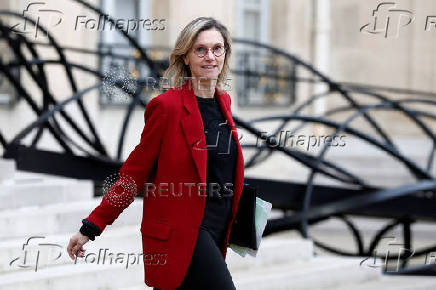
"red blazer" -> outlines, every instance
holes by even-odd
[[[205,201],[204,186],[197,186],[201,183],[206,184],[207,150],[202,119],[190,81],[186,81],[182,87],[171,89],[151,100],[145,110],[145,125],[141,135],[140,142],[129,155],[120,170],[120,175],[128,178],[119,178],[102,200],[99,206],[95,208],[87,218],[103,231],[106,226],[111,224],[128,205],[125,201],[117,203],[106,197],[115,192],[133,196],[144,189],[143,214],[141,225],[145,281],[148,286],[166,289],[174,289],[182,283],[191,260],[199,229],[204,213]],[[236,129],[232,117],[230,96],[224,91],[216,89],[216,96],[224,116],[231,128],[233,138],[237,145],[238,151],[233,187],[233,201],[230,225],[232,224],[236,214],[244,180],[244,160]],[[227,232],[225,245],[220,249],[225,260],[231,225]],[[134,184],[126,187],[129,178]],[[157,186],[155,192],[150,184]]]

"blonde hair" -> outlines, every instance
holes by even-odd
[[[229,61],[231,54],[231,39],[227,28],[222,23],[211,17],[199,17],[188,23],[180,33],[177,39],[174,47],[170,55],[169,62],[169,66],[162,76],[173,84],[175,80],[177,82],[182,81],[182,85],[186,78],[192,77],[189,66],[185,65],[183,58],[189,51],[194,43],[199,33],[206,30],[215,29],[220,32],[224,40],[224,44],[226,51],[225,58],[222,70],[218,76],[217,83],[217,87],[221,87],[224,83],[226,77],[229,71]]]

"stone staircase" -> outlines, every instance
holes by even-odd
[[[72,234],[78,231],[82,220],[99,203],[101,198],[93,198],[93,182],[76,180],[17,171],[12,161],[0,160],[0,290],[19,289],[122,289],[126,290],[149,289],[143,282],[143,266],[138,256],[142,251],[140,228],[140,222],[142,215],[142,202],[136,199],[112,225],[107,227],[101,236],[85,245],[87,257],[72,261],[66,253],[66,247]],[[242,258],[229,249],[226,260],[237,289],[356,289],[365,283],[371,286],[386,285],[390,283],[377,270],[359,266],[361,258],[347,258],[332,256],[313,256],[313,242],[296,237],[289,238],[283,235],[275,235],[264,238],[256,258],[249,256]],[[398,290],[410,288],[401,287],[407,283],[395,282]]]

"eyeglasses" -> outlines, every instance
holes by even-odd
[[[216,45],[212,48],[208,48],[208,47],[201,45],[195,48],[194,47],[194,52],[197,56],[201,58],[205,56],[209,51],[210,50],[212,50],[212,53],[217,57],[219,57],[225,53],[225,48],[223,45],[219,44],[217,45]]]

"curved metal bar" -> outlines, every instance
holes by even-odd
[[[41,64],[37,64],[36,67],[38,68],[40,79],[42,85],[43,97],[43,105],[42,110],[45,111],[49,109],[49,101],[47,97],[47,92],[49,95],[48,88],[48,84],[46,75],[44,70],[44,66]],[[33,45],[26,41],[24,37],[20,35],[17,35],[17,38],[21,40],[30,52],[33,58],[39,58],[39,55]],[[42,126],[38,128],[37,133],[31,143],[31,147],[36,148],[37,143],[40,139],[42,135],[43,131],[43,127]],[[57,130],[63,132],[60,128],[60,124],[53,118],[53,123],[55,124],[54,128],[58,127]],[[18,49],[21,47],[17,44],[17,51],[22,52]],[[20,59],[22,54],[20,53]]]
[[[26,101],[30,106],[33,111],[39,116],[43,113],[42,112],[34,101],[27,92],[15,78],[10,72],[3,64],[1,57],[0,58],[0,71],[5,74],[6,77],[10,83],[14,86],[16,90]],[[47,127],[59,144],[67,153],[72,154],[73,154],[72,150],[59,134],[50,124],[47,124]]]
[[[411,250],[412,248],[411,226],[414,221],[408,216],[406,216],[403,220],[402,224],[403,226],[403,238],[404,246],[406,250]],[[409,257],[403,257],[402,253],[400,256],[400,257],[402,260],[402,265],[401,263],[402,268],[405,268],[407,266],[410,255]]]
[[[12,144],[13,143],[18,144],[20,140],[21,140],[35,128],[42,125],[43,124],[51,117],[57,112],[61,110],[63,107],[69,103],[78,99],[85,95],[86,93],[94,89],[102,87],[102,83],[98,83],[97,85],[94,85],[85,89],[80,92],[75,94],[71,97],[61,102],[55,106],[49,111],[44,112],[38,119],[27,126],[17,134],[14,138],[10,143]]]
[[[357,253],[348,252],[326,244],[317,240],[313,238],[311,238],[314,244],[319,247],[332,253],[339,254],[345,256],[364,256],[364,248],[362,236],[357,228],[345,215],[341,214],[332,215],[343,221],[346,225],[352,232],[354,240],[356,243],[358,251]]]
[[[375,107],[379,107],[381,105],[386,103],[391,104],[391,101],[384,101],[382,104],[368,105],[361,108],[354,114],[348,118],[342,123],[340,127],[335,130],[334,136],[337,136],[338,133],[343,131],[352,121],[361,116],[367,111]],[[308,178],[306,190],[303,201],[302,211],[304,212],[308,210],[311,201],[311,197],[313,192],[313,182],[316,172],[312,169],[310,174]],[[329,147],[325,145],[322,149],[320,154],[318,155],[317,164],[318,165],[320,164],[320,160],[324,160],[323,159]],[[302,220],[301,224],[303,236],[307,237],[308,233],[307,229],[308,225],[308,220]],[[394,153],[398,153],[397,151]]]
[[[384,102],[391,104],[397,109],[403,113],[404,113],[406,117],[408,117],[417,124],[418,127],[422,129],[433,142],[434,146],[436,143],[436,134],[435,134],[418,118],[408,110],[406,109],[402,106],[396,101],[387,99],[387,98],[379,94],[371,92],[366,91],[368,90],[361,89],[360,91],[376,98],[383,101]]]
[[[285,230],[290,226],[301,222],[302,220],[315,219],[345,212],[383,202],[394,199],[414,193],[414,192],[436,190],[436,180],[424,180],[410,185],[406,185],[391,189],[385,189],[341,200],[332,202],[324,205],[310,208],[306,211],[299,212],[292,215],[283,217],[279,219],[268,220],[268,225],[265,229],[265,236],[274,232]]]
[[[35,26],[35,28],[40,30],[47,35],[47,37],[57,52],[59,56],[60,60],[64,67],[73,90],[73,92],[77,92],[77,90],[73,76],[68,66],[64,65],[67,63],[65,55],[63,53],[62,49],[48,31],[38,23],[38,26],[33,19],[29,18],[17,13],[9,11],[0,10],[0,14],[3,14],[17,17],[22,19],[26,19],[30,23]],[[96,149],[107,155],[107,154],[100,140],[85,108],[79,99],[78,101],[78,105],[81,112],[90,130],[94,136],[96,145]]]
[[[381,91],[385,91],[393,93],[401,94],[405,94],[421,96],[436,97],[436,93],[412,89],[396,88],[379,86],[375,85],[365,85],[357,83],[347,82],[341,82],[342,85],[346,87],[351,91],[364,88],[364,89]]]
[[[0,130],[0,143],[6,151],[8,144],[8,143],[5,138],[1,132]]]
[[[427,171],[430,172],[432,170],[435,159],[436,148],[436,144],[433,144],[433,147],[429,156],[427,164]]]
[[[433,166],[434,159],[434,155],[436,150],[436,143],[433,143],[432,148],[427,161],[427,166],[426,168],[427,172],[430,172]],[[353,108],[349,106],[343,106],[325,112],[324,116],[327,116],[346,111],[352,110]],[[404,100],[399,100],[396,102],[403,103],[409,102],[426,103],[432,105],[436,105],[436,101],[419,99],[402,99]],[[436,114],[433,114],[428,112],[416,110],[408,110],[415,115],[433,119],[436,119]],[[374,108],[377,109],[382,109],[387,110],[392,109],[390,110],[394,110],[396,109],[389,106],[384,106],[379,108]]]
[[[414,175],[420,178],[427,179],[433,178],[424,170],[418,166],[408,158],[400,154],[396,151],[392,151],[392,148],[387,147],[387,145],[381,143],[375,139],[353,128],[349,127],[344,127],[343,131],[350,134],[354,135],[364,140],[370,144],[375,146],[389,154],[405,164]],[[319,123],[324,125],[328,127],[336,128],[340,128],[342,124],[332,121],[323,119],[319,117],[303,116],[299,115],[295,116],[283,115],[277,115],[279,116],[264,117],[253,120],[252,122],[270,121],[276,119],[284,119],[303,120],[307,122]],[[251,126],[242,121],[239,121],[242,125],[243,128],[260,137],[260,133],[255,133],[256,131],[246,129]],[[239,120],[236,116],[235,119]],[[307,163],[306,166],[310,167]],[[375,106],[378,107],[379,105]]]
[[[422,275],[435,276],[436,270],[436,266],[434,263],[432,264],[417,266],[413,266],[406,269],[402,268],[398,269],[395,270],[397,271],[384,271],[383,274],[388,275],[414,275],[414,276],[418,275]]]
[[[306,162],[305,165],[310,164],[312,164],[316,159],[315,157],[307,154],[305,154],[299,151],[290,149],[285,149],[288,151],[284,152],[284,153],[292,157],[294,157],[286,153],[288,153],[288,152],[299,158],[305,162]],[[343,168],[329,161],[323,159],[322,164],[333,169],[337,171],[345,176],[353,177],[353,175]],[[348,183],[347,180],[345,180],[333,174],[328,172],[323,170],[319,173],[325,174],[324,175],[343,182]],[[245,144],[241,146],[244,148],[256,148],[256,145],[249,144]],[[364,185],[361,186],[365,187]],[[307,165],[310,166],[312,165]]]
[[[298,114],[302,109],[303,111],[304,107],[311,103],[315,100],[319,98],[324,96],[324,95],[329,93],[329,90],[328,92],[317,94],[319,95],[314,95],[302,104],[295,109],[295,110],[290,113],[293,114]],[[261,145],[258,151],[252,156],[249,157],[251,158],[247,161],[245,166],[249,168],[250,167],[255,165],[256,163],[255,162],[257,158],[265,148],[269,149],[270,148],[265,145]],[[273,136],[277,135],[279,131],[281,131],[285,126],[288,122],[287,121],[283,121],[282,123],[272,135]],[[268,149],[267,154],[264,158],[264,159],[270,156],[273,152],[274,151]]]
[[[30,65],[26,60],[20,48],[20,44],[24,43],[34,57],[39,57],[35,49],[27,43],[26,39],[21,35],[17,34],[17,39],[21,41],[19,45],[9,37],[9,30],[2,25],[0,20],[0,30],[8,41],[9,46],[14,52],[19,61],[26,69],[29,74],[41,90],[43,97],[43,111],[47,110],[50,103],[56,104],[56,101],[50,92],[46,80],[45,74],[42,63],[36,64],[40,71],[39,76],[32,69]],[[93,147],[97,151],[104,155],[107,153],[96,144],[89,139],[65,111],[61,111],[61,116],[64,117],[67,122],[84,140],[87,143]],[[72,140],[66,136],[60,124],[54,119],[53,120],[54,129],[57,127],[58,133],[66,139]],[[37,141],[41,135],[43,127],[42,125],[38,130],[38,131],[33,141],[31,146],[36,146]],[[76,143],[73,144],[77,147]]]
[[[422,256],[422,255],[426,255],[428,254],[436,251],[436,244],[434,245],[429,247],[425,247],[415,251],[414,254],[415,257]]]
[[[34,26],[36,30],[37,29],[41,31],[45,34],[55,50],[58,54],[60,60],[64,67],[70,84],[73,92],[77,92],[77,87],[74,78],[70,69],[66,64],[68,63],[65,55],[61,47],[57,43],[53,36],[49,32],[48,30],[43,27],[40,23],[37,24],[33,19],[15,12],[10,11],[0,10],[0,15],[2,14],[17,17],[21,19],[24,19]],[[77,103],[80,110],[87,124],[95,139],[95,141],[98,147],[104,149],[100,139],[89,117],[89,115],[82,102],[79,99]]]
[[[143,85],[139,85],[136,92],[135,93],[134,99],[130,102],[129,106],[124,118],[121,132],[119,136],[119,140],[117,152],[117,156],[118,160],[121,160],[122,151],[124,143],[124,139],[128,125],[130,120],[131,114],[136,106],[138,103],[139,105],[141,93],[144,87]]]
[[[370,90],[386,91],[388,92],[400,94],[405,94],[421,96],[436,97],[436,93],[425,91],[413,89],[409,89],[388,87],[350,82],[340,82],[341,86],[346,88],[351,91],[356,88],[364,88]],[[69,50],[81,53],[98,55],[103,56],[110,56],[121,59],[130,60],[142,61],[143,60],[138,58],[111,52],[110,51],[102,52],[98,50],[88,49],[75,47],[63,46],[63,50],[65,51]],[[303,77],[288,77],[287,79],[294,81],[301,82],[319,82],[319,80],[311,79]],[[155,49],[168,50],[169,53],[171,49],[167,46],[152,45],[152,48]],[[49,44],[42,42],[33,41],[32,44],[44,46],[49,46]],[[238,74],[240,71],[232,69],[232,73]],[[266,75],[269,76],[273,75]]]
[[[330,176],[326,171],[319,167],[315,167],[312,163],[307,160],[306,155],[308,155],[301,152],[297,154],[292,150],[278,146],[276,150],[280,151],[293,158],[297,161],[307,166],[315,169],[321,173],[326,174],[324,175]],[[347,181],[337,176],[332,177],[334,178],[343,181],[344,183],[348,183],[358,185],[364,188],[372,188],[367,185],[359,178],[349,173],[344,174],[352,180]],[[252,126],[241,120],[237,116],[233,116],[234,121],[239,123],[241,127],[245,129],[257,137],[261,137],[261,133],[257,129]],[[294,116],[294,118],[298,118],[305,119],[309,120],[311,118],[309,117]],[[272,143],[269,139],[265,139],[266,142],[271,145]],[[321,122],[319,119],[315,121]]]
[[[45,122],[57,112],[59,111],[69,103],[78,99],[82,97],[88,92],[94,89],[99,88],[102,86],[102,82],[98,84],[90,87],[74,95],[70,98],[58,104],[49,111],[48,111],[43,114],[35,121],[25,128],[18,134],[17,134],[11,142],[11,144],[13,143],[17,143],[33,130],[35,127],[40,126]],[[106,158],[97,157],[93,156],[93,158],[104,161],[108,161],[107,160]]]
[[[147,54],[138,43],[135,39],[131,37],[128,33],[121,29],[122,30],[118,30],[124,37],[128,39],[129,43],[136,49],[137,49],[141,56],[146,62],[149,67],[153,77],[158,77],[159,79],[160,75],[154,62],[149,58]],[[85,1],[81,0],[72,0],[93,11],[101,16],[105,16],[106,17],[104,18],[116,27],[115,22],[111,17],[106,14],[105,14],[98,8],[92,5]]]
[[[329,110],[325,112],[324,117],[332,115],[339,113],[355,110],[352,107],[348,106],[342,106],[334,109]],[[436,120],[436,114],[434,114],[424,111],[414,110],[410,110],[410,112],[423,117],[434,119]],[[385,105],[378,108],[374,108],[374,110],[386,110],[384,111],[392,110],[396,110],[389,105]]]
[[[381,229],[376,234],[371,241],[369,246],[368,248],[367,255],[371,255],[371,254],[376,248],[385,234],[389,231],[393,229],[395,227],[399,225],[403,222],[403,219],[395,219],[394,221],[386,225]]]
[[[246,39],[236,38],[232,40],[235,43],[243,43],[267,49],[275,53],[283,56],[304,67],[311,72],[317,76],[321,78],[322,81],[326,83],[330,86],[330,90],[340,92],[343,97],[354,107],[357,109],[360,107],[349,95],[347,91],[341,88],[340,84],[336,83],[331,80],[326,76],[317,70],[312,66],[302,61],[298,58],[291,54],[283,50],[278,48],[272,47],[268,45]],[[382,138],[390,145],[394,148],[396,147],[389,137],[368,114],[364,113],[363,116]]]
[[[331,253],[343,256],[352,257],[360,256],[352,252],[347,251],[334,247],[331,246],[312,238],[311,240],[313,241],[314,245],[323,249]],[[388,254],[390,253],[384,254],[377,254],[375,253],[371,255],[370,254],[371,258],[377,258],[389,260],[394,260],[398,259],[398,255],[396,254]],[[360,255],[364,257],[368,255]],[[360,262],[362,263],[366,260],[364,260]]]
[[[348,227],[351,231],[353,235],[355,241],[357,245],[358,252],[357,255],[363,255],[364,253],[364,248],[363,239],[359,231],[352,221],[342,214],[341,214],[334,215],[345,222],[344,223],[348,226]]]
[[[77,68],[84,71],[91,73],[100,78],[103,79],[103,75],[99,71],[93,70],[89,68],[82,65],[70,63],[68,65],[74,68]],[[30,64],[37,64],[41,63],[48,64],[60,64],[59,60],[46,60],[34,59],[28,62]],[[122,80],[114,82],[116,86],[123,90],[131,96],[135,92],[130,91],[130,89],[125,87],[121,84]],[[64,136],[80,150],[86,154],[90,155],[90,153],[77,144],[71,139],[66,136]],[[129,104],[134,104],[136,105],[141,104],[144,108],[147,104],[141,99],[139,98],[134,100],[136,101]],[[9,64],[8,67],[13,67],[21,65],[21,63],[14,62]],[[126,112],[126,116],[130,116],[131,111],[130,110]],[[140,84],[147,83],[139,79],[138,82]],[[125,138],[123,132],[120,137],[121,139]],[[64,111],[62,110],[59,112],[61,113]]]
[[[416,116],[416,111],[412,110],[406,109],[400,106],[398,106],[398,103],[409,102],[424,102],[430,104],[436,104],[436,102],[432,100],[422,99],[417,100],[412,99],[408,99],[395,101],[388,100],[384,97],[380,98],[385,100],[391,104],[396,103],[398,107],[392,109],[397,109],[400,107],[402,112],[413,119],[417,123],[420,128],[425,128],[425,131],[430,138],[435,139],[435,135],[431,132],[429,128],[422,123]],[[433,142],[433,147],[430,153],[427,163],[427,170],[429,173],[433,165],[434,157],[436,149],[436,142]],[[315,98],[313,97],[298,107],[296,111],[300,110],[312,103]],[[304,123],[294,129],[295,132],[299,130],[303,127],[307,125],[307,123]],[[327,96],[323,94],[315,97],[317,98]],[[379,99],[379,95],[374,95],[376,96],[370,94],[369,96],[377,97]],[[423,112],[423,114],[427,114],[429,116],[435,116],[431,114]],[[323,116],[328,116],[327,111]],[[350,105],[350,110],[352,107]],[[385,106],[388,107],[388,105]]]
[[[345,251],[336,247],[331,246],[316,239],[312,238],[311,237],[311,241],[312,241],[314,245],[327,251],[331,253],[337,254],[337,255],[353,257],[357,255],[356,254],[351,252]]]
[[[309,105],[318,99],[322,98],[322,97],[326,98],[332,96],[332,91],[329,90],[329,91],[316,95],[312,95],[308,100],[301,105],[302,106],[297,107],[295,111],[291,112],[291,114],[299,114],[304,108],[305,107]],[[290,131],[296,132],[300,131],[302,129],[306,126],[306,123],[303,122],[303,123],[295,127]]]
[[[128,40],[133,47],[138,50],[141,56],[145,61],[149,67],[151,71],[152,76],[159,78],[160,75],[154,62],[150,59],[146,53],[142,48],[135,39],[134,39],[123,30],[119,30]],[[137,105],[139,97],[139,92],[133,99],[130,104],[125,116],[121,133],[119,139],[117,154],[117,158],[120,159],[121,157],[122,149],[123,145],[123,141],[127,126],[130,119],[130,115],[134,107]],[[82,0],[73,0],[79,3],[91,10],[100,15],[100,16],[105,14],[102,11],[96,7]],[[107,20],[111,23],[115,25],[115,23],[113,19],[107,15],[105,15]]]
[[[342,106],[325,112],[321,117],[325,117],[337,113],[344,111],[350,111],[355,109],[351,106]],[[435,104],[436,106],[436,101],[429,100],[425,99],[403,99],[401,100],[397,100],[398,103],[409,102],[415,102],[431,104]],[[423,111],[412,110],[408,109],[411,113],[425,117],[432,118],[436,118],[436,114],[433,114]],[[297,127],[293,130],[291,130],[296,132],[303,128],[307,124],[303,123]],[[387,105],[379,108],[374,108],[374,110],[381,109],[390,109],[394,110],[396,109],[391,107]],[[311,101],[313,97],[312,98],[308,100]]]
[[[125,115],[125,118],[123,124],[122,130],[119,138],[118,153],[117,158],[120,159],[120,153],[122,149],[125,133],[128,125],[128,121],[131,117],[131,113],[136,105],[141,104],[145,108],[147,104],[140,98],[143,86],[147,84],[147,80],[140,80],[139,78],[138,83],[140,88],[136,93],[131,91],[127,88],[122,85],[122,80],[118,80],[114,81],[114,85],[122,89],[127,93],[133,97],[134,101],[130,102],[129,107]],[[86,67],[81,65],[69,63],[69,66],[81,69],[81,70],[89,72],[101,78],[104,76],[99,72]],[[29,64],[37,63],[54,64],[61,64],[56,60],[44,60],[34,59],[29,62]],[[90,153],[82,148],[78,148],[82,151],[88,154]],[[20,63],[14,63],[9,66],[15,66],[20,65]]]
[[[66,64],[72,68],[75,68],[88,73],[92,74],[102,80],[104,79],[104,75],[103,75],[98,71],[85,66],[80,64],[73,63],[69,62],[71,63]],[[28,61],[29,64],[37,64],[42,63],[48,65],[46,64],[51,64],[62,65],[59,60],[47,60],[33,59]],[[131,97],[134,98],[135,93],[128,88],[124,87],[120,84],[122,81],[122,79],[117,79],[119,80],[114,80],[114,85],[121,89]],[[4,66],[8,67],[14,67],[19,66],[22,64],[13,61]],[[137,79],[138,84],[145,83],[149,80],[138,78],[140,79]],[[140,98],[139,104],[144,107],[146,106],[146,103],[141,99]]]
[[[64,51],[70,51],[78,53],[101,56],[108,57],[106,56],[112,57],[118,59],[127,60],[131,60],[136,61],[143,62],[147,61],[145,59],[134,57],[136,56],[131,56],[127,54],[117,53],[110,51],[110,50],[102,52],[99,48],[98,50],[93,49],[89,49],[77,47],[64,46],[62,47]],[[169,47],[156,45],[157,46],[154,45],[148,48],[153,49],[167,50],[170,52],[170,51]],[[29,42],[35,45],[44,46],[50,46],[50,44],[44,42],[30,41]]]

